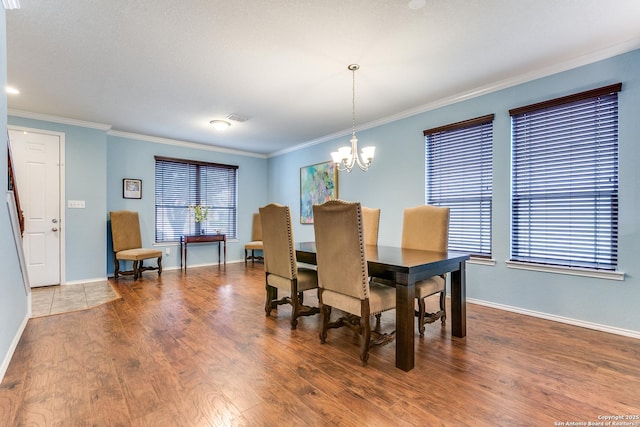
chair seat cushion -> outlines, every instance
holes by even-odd
[[[248,243],[244,245],[245,250],[262,250],[263,248],[263,242],[261,241],[253,241]]]
[[[396,304],[396,290],[393,286],[388,286],[373,282],[370,282],[369,298],[370,314],[375,314],[395,308]],[[322,295],[323,303],[341,310],[345,312],[353,314],[357,316],[361,316],[361,303],[360,299],[326,289],[324,289]]]
[[[445,288],[445,279],[441,276],[434,276],[416,283],[415,288],[416,298],[423,298],[440,292],[444,292]]]
[[[139,249],[129,249],[117,252],[115,257],[119,260],[127,260],[136,261],[148,259],[153,258],[157,258],[162,257],[162,251],[153,249],[137,248]]]
[[[298,268],[297,277],[298,281],[297,287],[299,292],[313,289],[318,287],[317,277],[317,273],[315,270],[304,268]],[[282,290],[291,291],[291,279],[273,274],[269,274],[267,277],[267,284]]]

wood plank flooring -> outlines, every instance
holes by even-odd
[[[281,306],[268,319],[264,315],[264,274],[261,263],[246,267],[242,263],[189,269],[187,273],[166,270],[160,277],[149,271],[137,283],[128,277],[112,283],[123,298],[91,309],[30,320],[0,387],[0,425],[5,426],[334,426],[552,426],[570,422],[597,422],[601,416],[640,414],[640,341],[628,338],[469,304],[466,339],[451,338],[450,326],[428,325],[424,339],[416,335],[416,368],[408,373],[394,368],[394,344],[373,349],[367,367],[359,365],[357,339],[349,329],[330,330],[326,345],[318,343],[318,315],[300,319],[297,331],[289,330],[290,306]],[[394,312],[383,314],[381,330],[393,330]],[[305,303],[314,304],[318,301],[309,293]]]

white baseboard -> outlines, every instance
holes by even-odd
[[[218,266],[218,264],[216,260],[215,262],[200,264],[190,264],[189,263],[188,268],[193,268],[213,266]],[[179,266],[173,266],[167,267],[163,266],[163,272],[168,271],[176,270],[180,270],[182,268]],[[244,262],[244,259],[237,259],[235,260],[227,260],[226,264],[229,264],[240,263]],[[112,273],[107,277],[110,278],[114,278],[113,273]],[[221,263],[220,265],[222,266],[225,264]],[[87,281],[82,281],[80,282],[84,283]]]
[[[12,341],[11,345],[5,357],[0,366],[0,383],[3,381],[4,377],[21,337],[26,327],[27,323],[31,316],[31,304],[29,303],[28,311],[24,319]]]
[[[640,339],[640,331],[628,330],[590,322],[583,321],[565,317],[519,308],[471,298],[467,298],[466,302],[525,315],[544,319],[572,325],[609,333],[633,338]]]

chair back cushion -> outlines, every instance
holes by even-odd
[[[259,216],[261,223],[265,272],[268,274],[274,274],[291,280],[296,278],[297,270],[297,261],[294,248],[293,231],[291,225],[291,219],[289,207],[274,203],[261,207]]]
[[[370,208],[362,206],[361,209],[362,213],[363,225],[364,239],[365,245],[378,245],[378,234],[380,215],[380,208]]]
[[[252,234],[251,241],[253,242],[262,241],[262,229],[261,225],[260,214],[258,213],[254,213],[253,216],[252,230]]]
[[[354,203],[337,200],[332,200],[320,205],[314,205],[313,209],[318,275],[318,286],[325,289],[347,295],[362,300],[369,297],[368,273],[366,257],[364,247],[362,217],[360,203]]]
[[[114,211],[110,212],[112,240],[114,253],[124,250],[141,248],[142,246],[138,213],[136,212],[122,210],[120,211]]]
[[[449,207],[440,207],[429,205],[416,206],[418,207],[406,208],[404,211],[402,234],[402,247],[404,248],[446,252],[448,243],[449,214]]]

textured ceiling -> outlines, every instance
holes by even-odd
[[[407,0],[145,0],[21,0],[21,9],[7,11],[8,82],[22,93],[9,96],[9,112],[41,114],[110,125],[113,130],[218,146],[268,155],[323,138],[349,133],[351,122],[351,74],[346,65],[357,62],[362,68],[356,73],[356,112],[358,126],[381,122],[441,101],[528,76],[538,76],[561,65],[640,48],[640,0],[427,0],[426,8],[411,10]],[[251,118],[221,133],[213,130],[208,121],[235,113]]]

